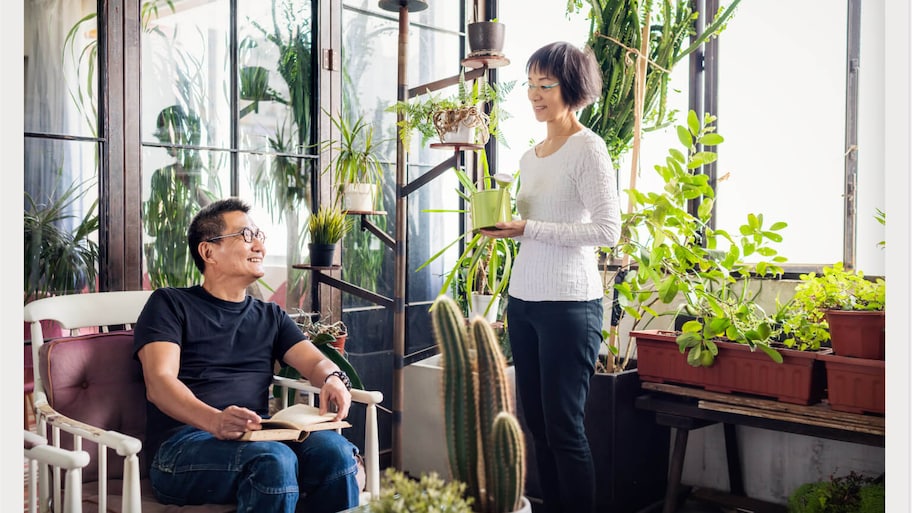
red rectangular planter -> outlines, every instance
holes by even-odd
[[[694,385],[713,391],[725,393],[739,392],[769,397],[785,402],[805,405],[818,403],[823,396],[825,385],[825,374],[822,364],[817,361],[818,352],[814,352],[780,349],[784,363],[778,364],[761,351],[752,351],[748,345],[731,342],[715,341],[720,351],[711,367],[694,367],[687,363],[685,354],[681,354],[676,340],[677,332],[654,330],[632,331],[631,336],[636,338],[638,369],[641,381]]]
[[[828,387],[828,399],[830,406],[833,410],[853,413],[868,413],[885,414],[885,360],[848,357],[832,354],[819,356],[825,364]]]

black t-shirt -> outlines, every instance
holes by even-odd
[[[301,330],[279,305],[247,296],[243,302],[224,301],[213,296],[199,285],[187,288],[161,288],[154,291],[136,322],[134,340],[134,356],[146,343],[163,341],[177,343],[181,348],[178,378],[202,401],[218,409],[233,405],[249,408],[262,416],[268,413],[268,397],[274,366],[291,347],[305,338]],[[144,448],[150,461],[162,442],[184,425],[163,413],[152,402],[147,402],[146,440]]]

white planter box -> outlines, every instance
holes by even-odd
[[[402,470],[416,477],[423,473],[435,472],[444,479],[450,479],[449,465],[446,447],[441,377],[440,354],[406,366],[403,371],[403,385],[404,389],[401,434],[403,442],[402,457]],[[514,370],[511,365],[506,372],[511,388],[511,393],[515,399],[515,379]]]

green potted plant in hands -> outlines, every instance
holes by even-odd
[[[324,206],[310,216],[308,223],[308,227],[310,238],[309,248],[311,265],[317,267],[332,267],[335,246],[352,227],[352,222],[338,206]]]
[[[367,122],[362,115],[352,121],[341,115],[329,117],[332,123],[338,131],[338,139],[323,142],[323,149],[335,152],[323,172],[332,171],[334,184],[338,189],[337,203],[340,197],[343,210],[365,212],[375,210],[384,176],[385,164],[380,161],[380,145],[384,142],[374,138],[374,125]]]

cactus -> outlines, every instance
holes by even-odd
[[[512,412],[512,402],[505,374],[506,363],[492,327],[481,317],[474,318],[467,329],[460,309],[452,299],[446,296],[439,296],[431,310],[434,333],[442,356],[445,424],[448,453],[452,477],[467,484],[467,495],[473,497],[478,513],[510,513],[520,508],[525,475],[524,444],[518,421]]]

